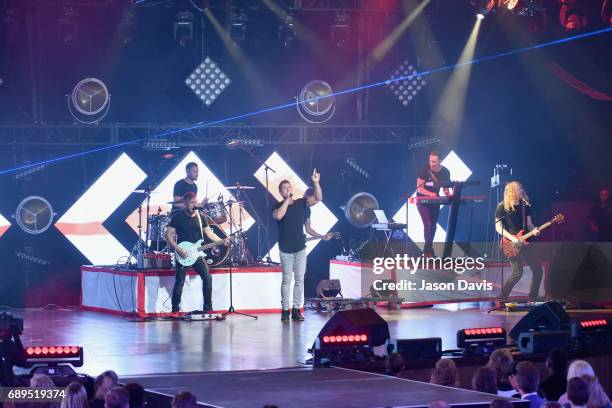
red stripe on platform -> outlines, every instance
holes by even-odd
[[[89,266],[82,265],[80,268],[82,272],[109,273],[126,276],[134,276],[140,273],[144,276],[175,276],[175,269],[153,269],[135,270],[117,269],[105,267]],[[276,267],[259,267],[237,268],[232,269],[232,274],[241,273],[278,273],[282,272],[282,268],[274,266]],[[229,274],[229,268],[210,268],[210,274]],[[198,274],[192,269],[188,269],[187,275],[193,276]]]
[[[67,235],[104,235],[109,234],[108,230],[102,225],[102,222],[94,221],[95,222],[79,223],[56,223],[55,226],[62,234]]]
[[[144,313],[142,314],[134,312],[124,312],[116,310],[97,307],[81,305],[81,309],[91,311],[109,314],[114,315],[126,316],[141,317],[170,317],[171,313],[170,312],[164,313]],[[281,308],[276,309],[236,309],[237,312],[242,312],[256,314],[279,313],[281,312]],[[221,314],[227,312],[227,310],[214,310],[213,313],[217,314]]]
[[[138,272],[137,277],[137,293],[138,291],[137,298],[138,298],[137,311],[138,315],[141,316],[146,315],[145,302],[145,279],[144,274]]]

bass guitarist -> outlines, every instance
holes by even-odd
[[[177,242],[187,241],[193,243],[203,239],[204,235],[213,242],[222,241],[210,228],[205,216],[201,215],[197,207],[197,198],[195,193],[189,191],[183,195],[183,199],[184,207],[183,211],[176,211],[168,225],[165,235],[167,242],[176,252],[182,258],[188,257],[186,251],[179,247]],[[206,262],[200,257],[193,266],[194,270],[199,274],[202,280],[203,302],[203,315],[212,313],[212,279]],[[175,282],[172,294],[172,315],[179,316],[181,297],[186,274],[186,268],[178,262],[176,262],[176,269]],[[223,240],[226,245],[229,245],[229,238]],[[177,240],[174,239],[176,233]]]
[[[517,234],[521,231],[533,231],[534,237],[540,234],[539,230],[534,226],[531,216],[531,206],[527,195],[521,183],[514,181],[509,183],[505,186],[503,202],[498,204],[495,215],[496,221],[495,227],[498,234],[514,243],[518,243],[522,241],[524,245],[518,255],[510,258],[512,269],[512,275],[503,285],[500,296],[500,303],[506,302],[514,286],[518,283],[522,276],[523,272],[523,263],[526,262],[532,270],[532,280],[529,293],[529,301],[533,302],[537,300],[539,290],[543,275],[543,271],[541,263],[534,252],[527,246],[527,242],[522,240]]]

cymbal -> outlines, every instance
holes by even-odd
[[[134,193],[148,194],[146,193],[154,194],[159,194],[162,192],[156,191],[148,191],[144,189],[139,189],[137,190],[133,190],[133,194]]]
[[[171,202],[166,202],[166,204],[173,204],[171,205],[177,204],[181,204],[184,202],[180,201],[169,201]]]
[[[245,186],[238,183],[235,184],[237,185],[231,186],[226,186],[225,188],[229,190],[251,190],[256,188],[252,186]]]
[[[229,200],[225,202],[225,205],[229,205],[230,206],[234,204],[243,205],[244,203],[244,201],[237,201],[233,200]]]

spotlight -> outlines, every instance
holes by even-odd
[[[350,35],[350,18],[348,14],[344,11],[340,12],[340,11],[335,14],[333,26],[332,24],[331,29],[330,36],[336,47],[340,48],[344,48],[348,43]]]
[[[185,83],[206,106],[210,106],[221,93],[230,85],[231,81],[226,75],[208,55],[201,64],[197,66],[191,74],[186,78]]]
[[[97,123],[103,119],[107,114],[110,108],[110,95],[107,87],[100,79],[94,78],[87,78],[80,81],[73,89],[72,93],[68,96],[68,105],[70,112],[75,119],[80,122],[86,124],[90,124]]]
[[[284,47],[288,48],[294,43],[296,35],[295,29],[294,18],[291,14],[287,14],[283,23],[279,25],[278,30],[278,37]]]
[[[480,20],[483,20],[485,18],[485,14],[483,12],[479,12],[476,14],[476,18]]]
[[[83,348],[76,346],[30,346],[25,349],[27,362],[31,366],[41,364],[49,365],[70,364],[76,367],[81,367],[83,364]]]
[[[231,149],[239,147],[262,147],[264,142],[260,139],[255,139],[243,137],[238,137],[236,138],[232,138],[228,139],[225,143],[226,147]]]
[[[174,23],[174,39],[179,42],[180,46],[186,47],[191,40],[193,40],[194,34],[194,27],[193,23],[194,15],[191,11],[180,11],[177,15],[176,20]]]
[[[328,121],[333,116],[336,106],[332,88],[327,82],[320,80],[315,80],[306,84],[299,95],[296,106],[299,114],[306,121],[312,123],[322,123]]]
[[[166,139],[149,139],[144,143],[142,147],[146,150],[157,150],[168,151],[173,149],[177,149],[179,148],[178,144],[174,141],[170,141]]]
[[[612,345],[612,332],[609,323],[607,319],[597,319],[595,320],[585,320],[572,323],[571,328],[571,335],[574,347],[581,349],[589,349],[605,347]]]
[[[559,17],[559,22],[566,32],[570,33],[586,29],[589,23],[589,21],[586,10],[575,0],[560,0],[561,5]]]
[[[77,10],[72,5],[68,4],[64,4],[62,11],[62,16],[58,22],[58,34],[59,38],[63,43],[68,44],[74,42],[76,38],[78,30],[78,26],[77,22],[78,14]]]
[[[18,19],[17,18],[15,9],[6,7],[0,17],[0,39],[7,45],[13,45],[17,40],[19,33]]]
[[[246,26],[248,19],[247,15],[241,10],[234,9],[231,13],[231,24],[229,34],[230,39],[234,44],[238,44],[246,40]]]

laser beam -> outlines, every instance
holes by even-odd
[[[494,60],[526,52],[545,48],[611,32],[612,27],[602,29],[580,34],[527,47],[508,51],[455,64],[432,69],[408,76],[398,77],[394,79],[376,82],[358,87],[343,90],[324,96],[313,98],[305,102],[355,93],[360,91],[410,79],[418,76],[422,77],[451,70],[468,65],[472,65]],[[0,175],[7,174],[42,165],[46,165],[73,158],[79,157],[128,145],[137,144],[155,138],[170,137],[179,133],[247,118],[296,106],[299,102],[295,101],[247,113],[237,115],[209,122],[200,122],[188,127],[181,128],[134,140],[115,144],[68,155],[29,164],[0,170]]]

